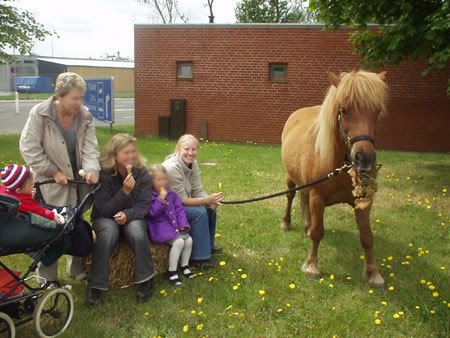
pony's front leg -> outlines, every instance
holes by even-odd
[[[376,288],[383,288],[385,284],[384,280],[379,271],[376,264],[375,259],[373,252],[373,237],[370,225],[370,207],[363,209],[355,209],[355,214],[356,220],[359,230],[360,237],[360,241],[364,251],[365,255],[365,268],[363,274],[363,279],[367,280],[370,286]]]
[[[312,247],[311,252],[307,260],[302,267],[302,271],[309,277],[314,278],[318,278],[320,274],[318,267],[318,250],[320,242],[324,236],[324,229],[323,224],[324,212],[325,204],[323,199],[314,190],[310,192],[309,201],[309,205],[311,220],[311,226],[309,230],[309,234],[312,241]]]

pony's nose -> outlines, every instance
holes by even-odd
[[[366,172],[371,170],[374,165],[376,161],[376,153],[374,152],[367,153],[367,152],[360,151],[355,154],[354,164],[357,171],[362,172]]]

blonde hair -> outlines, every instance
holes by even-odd
[[[199,142],[199,141],[194,135],[190,134],[184,134],[179,138],[175,148],[174,153],[171,154],[166,157],[166,159],[170,157],[179,153],[183,144],[190,141],[196,144],[198,150]]]
[[[153,180],[157,173],[162,173],[167,175],[167,171],[165,167],[160,164],[153,164],[153,165],[149,167],[149,170],[150,178]]]
[[[84,92],[86,89],[86,84],[83,78],[79,75],[75,73],[71,72],[66,72],[58,75],[55,85],[55,95],[58,97],[62,97],[66,95],[71,89],[76,88],[80,89]]]
[[[106,170],[110,170],[117,174],[115,157],[117,153],[130,144],[133,144],[137,149],[137,139],[131,135],[127,133],[119,133],[110,138],[101,154],[99,159],[100,163],[102,169]],[[141,154],[137,151],[138,154],[136,162],[134,164],[135,167],[140,168],[144,168],[144,160]]]

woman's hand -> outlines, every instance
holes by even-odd
[[[132,174],[128,174],[125,179],[123,183],[123,189],[124,191],[127,195],[130,194],[133,189],[134,189],[135,183],[134,176],[133,178]]]
[[[86,174],[85,177],[84,177],[87,184],[92,185],[96,184],[98,181],[98,177],[96,173],[94,172],[90,172]]]
[[[223,199],[223,193],[221,192],[218,193],[214,193],[208,196],[207,197],[207,204],[214,205],[218,206]]]
[[[124,225],[126,223],[127,219],[126,214],[123,212],[121,211],[115,215],[114,214],[114,219],[118,225]]]
[[[53,177],[56,183],[63,186],[68,184],[68,180],[69,178],[59,170],[53,175]]]

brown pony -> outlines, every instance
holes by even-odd
[[[346,156],[357,173],[369,172],[377,162],[373,139],[378,118],[385,110],[387,91],[385,80],[386,72],[376,73],[361,71],[355,71],[337,76],[333,73],[328,73],[331,84],[322,105],[299,109],[290,115],[284,127],[282,138],[282,157],[286,173],[286,183],[289,188],[310,182],[342,166]],[[305,230],[312,240],[312,250],[302,269],[308,276],[316,278],[320,275],[318,268],[318,250],[319,244],[324,235],[323,219],[325,207],[340,203],[347,203],[355,207],[355,198],[352,193],[352,183],[350,175],[345,171],[339,175],[317,185],[300,192],[300,203],[305,219]],[[356,208],[354,210],[360,236],[360,241],[365,253],[365,269],[363,275],[372,287],[384,287],[384,281],[378,270],[373,253],[373,238],[370,226],[370,206],[363,209]],[[287,207],[281,228],[289,231],[291,224],[291,208],[295,193],[289,193],[287,197]]]

